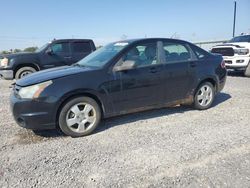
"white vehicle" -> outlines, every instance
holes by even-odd
[[[245,75],[245,76],[250,77],[250,35],[242,35],[233,38],[227,43],[219,45],[213,47],[211,51],[213,53],[218,53],[222,55],[224,59],[225,64],[227,68],[228,69],[244,71]]]

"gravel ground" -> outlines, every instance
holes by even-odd
[[[21,128],[14,122],[9,109],[10,81],[0,80],[0,135],[1,139],[0,146],[0,187],[120,187],[241,187],[250,187],[250,78],[245,78],[239,74],[228,77],[226,86],[222,93],[218,94],[213,107],[205,111],[198,111],[182,107],[176,107],[139,113],[105,120],[95,133],[89,136],[80,138],[74,138],[63,136],[55,131],[43,131],[36,134],[31,131]]]

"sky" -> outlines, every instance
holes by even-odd
[[[103,45],[107,43],[127,38],[172,37],[178,38],[194,42],[201,41],[219,40],[230,39],[232,36],[233,14],[233,0],[70,0],[40,0],[42,1],[28,0],[23,1],[17,0],[0,0],[0,7],[1,11],[0,22],[0,51],[18,48],[22,49],[31,46],[41,46],[55,38],[57,39],[68,38],[89,38],[94,40],[97,45]],[[250,33],[250,0],[237,0],[237,9],[236,32],[237,35],[243,32]]]

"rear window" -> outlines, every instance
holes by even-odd
[[[85,53],[93,51],[91,49],[90,43],[86,42],[74,42],[72,45],[73,52],[78,53]]]

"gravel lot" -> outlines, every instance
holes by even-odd
[[[205,111],[198,111],[182,107],[176,107],[139,113],[105,120],[95,133],[89,136],[80,138],[74,138],[63,136],[55,131],[44,131],[36,134],[31,131],[21,128],[14,122],[9,109],[10,81],[0,80],[0,135],[1,139],[0,146],[0,187],[112,187],[235,187],[250,187],[250,79],[236,74],[228,77],[225,89],[217,97],[213,107]]]

